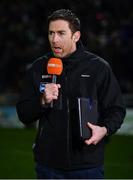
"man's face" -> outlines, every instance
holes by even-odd
[[[55,56],[61,58],[69,56],[70,54],[76,50],[76,42],[79,40],[80,36],[80,32],[78,31],[74,33],[72,33],[71,29],[69,27],[69,23],[67,21],[63,20],[55,20],[50,22],[49,27],[48,36],[51,48]]]

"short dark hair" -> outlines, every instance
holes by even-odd
[[[55,11],[49,16],[48,17],[48,26],[51,21],[60,20],[64,20],[68,22],[69,24],[69,26],[71,30],[73,33],[77,31],[80,31],[80,21],[79,19],[71,10],[67,9],[60,9]]]

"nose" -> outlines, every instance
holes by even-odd
[[[59,41],[59,39],[58,34],[55,33],[52,38],[52,42],[55,43]]]

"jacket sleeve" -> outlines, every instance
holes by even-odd
[[[40,95],[37,91],[35,87],[35,82],[34,84],[31,68],[27,73],[23,83],[22,91],[18,102],[16,106],[18,116],[21,122],[28,125],[29,124],[39,119],[42,115],[44,111],[44,107],[43,109],[40,102]]]
[[[106,127],[108,132],[108,135],[110,135],[116,132],[121,126],[123,122],[126,112],[126,110],[123,102],[122,95],[119,85],[113,73],[111,68],[110,68],[109,64],[105,64],[104,68],[103,68],[99,74],[100,74],[99,79],[98,95],[99,101],[99,106],[101,115],[100,118],[100,122],[102,122],[102,125]]]

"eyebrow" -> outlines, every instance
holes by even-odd
[[[67,32],[64,30],[60,30],[58,31],[56,32],[58,33]],[[50,30],[48,31],[50,32],[54,32],[56,31]]]

